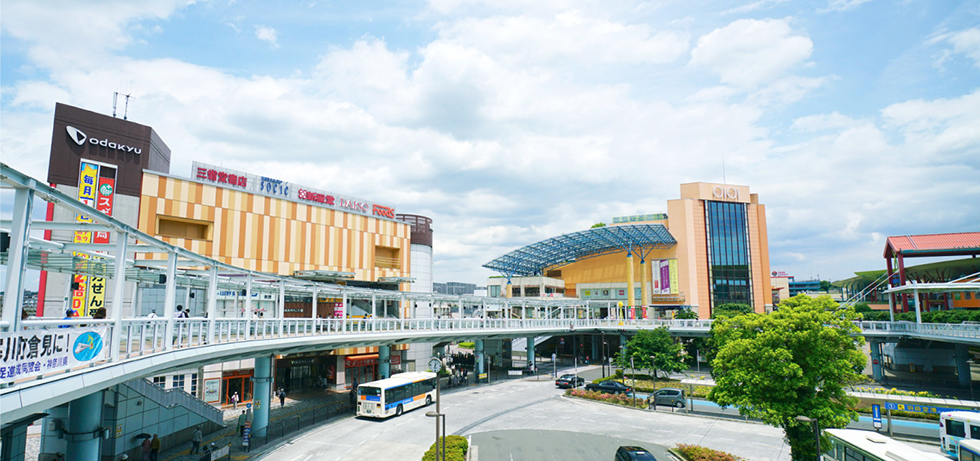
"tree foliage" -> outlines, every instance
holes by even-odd
[[[798,415],[817,420],[821,428],[844,428],[850,420],[857,420],[857,413],[850,409],[856,400],[846,395],[845,386],[858,381],[866,361],[861,349],[864,341],[857,326],[852,323],[858,316],[851,307],[841,308],[826,295],[816,299],[801,295],[782,302],[778,311],[768,315],[751,314],[719,319],[712,326],[713,341],[717,349],[712,372],[716,384],[707,397],[722,406],[734,406],[744,415],[758,418],[768,424],[784,428],[793,460],[815,459],[816,448],[811,425],[794,420]]]
[[[690,309],[680,309],[675,312],[674,319],[698,319],[699,317],[697,313]]]
[[[606,225],[606,224],[602,222],[599,222],[594,224],[589,228],[598,228],[605,227]]]
[[[729,317],[733,317],[738,315],[754,313],[754,309],[750,306],[746,304],[732,303],[727,303],[716,306],[712,311],[711,317],[714,319],[718,318],[722,316]]]
[[[630,358],[633,357],[633,366],[637,369],[647,369],[652,371],[652,375],[656,378],[658,369],[668,372],[680,372],[686,368],[683,359],[683,346],[675,341],[670,335],[667,327],[650,330],[641,330],[628,341],[624,350],[616,356],[616,362],[619,367],[630,368]]]

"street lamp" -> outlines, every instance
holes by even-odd
[[[436,417],[436,441],[435,445],[436,449],[436,459],[439,460],[445,461],[446,457],[445,438],[445,414],[440,413],[437,411],[429,411],[425,413],[427,417]],[[440,451],[440,429],[439,419],[442,418],[442,446]],[[440,459],[440,452],[443,454]]]
[[[814,430],[816,442],[817,454],[817,461],[821,461],[822,459],[820,443],[820,435],[818,423],[817,419],[812,419],[808,417],[800,415],[802,416],[796,416],[795,420],[800,422],[807,423],[812,423]]]

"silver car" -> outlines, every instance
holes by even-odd
[[[678,408],[682,408],[686,406],[686,398],[684,389],[674,388],[664,388],[655,392],[652,397],[655,404],[660,405],[673,406]]]

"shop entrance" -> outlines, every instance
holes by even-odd
[[[366,355],[351,356],[345,357],[346,383],[349,385],[355,381],[359,384],[373,381],[377,379],[377,366],[378,354],[364,354]]]
[[[250,369],[247,375],[234,373],[232,374],[227,373],[223,376],[222,397],[222,403],[228,405],[232,404],[231,398],[234,393],[238,391],[239,399],[239,403],[247,402],[252,400],[252,384],[251,380],[252,372]]]

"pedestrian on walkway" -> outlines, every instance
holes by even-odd
[[[241,414],[238,416],[237,423],[238,429],[240,436],[244,436],[244,432],[246,417],[246,412],[244,409]]]
[[[283,407],[285,402],[286,395],[284,389],[280,388],[278,395],[281,405],[281,407]]]
[[[231,400],[233,405],[233,409],[237,409],[237,405],[239,401],[239,396],[237,391],[232,395]]]
[[[150,446],[150,461],[159,461],[159,454],[161,447],[162,443],[157,434],[154,434]]]
[[[147,461],[150,459],[151,445],[150,438],[144,438],[141,447],[141,457],[142,461]]]
[[[193,430],[191,441],[192,445],[191,454],[197,454],[200,450],[200,446],[203,439],[203,435],[201,430],[199,426]]]

